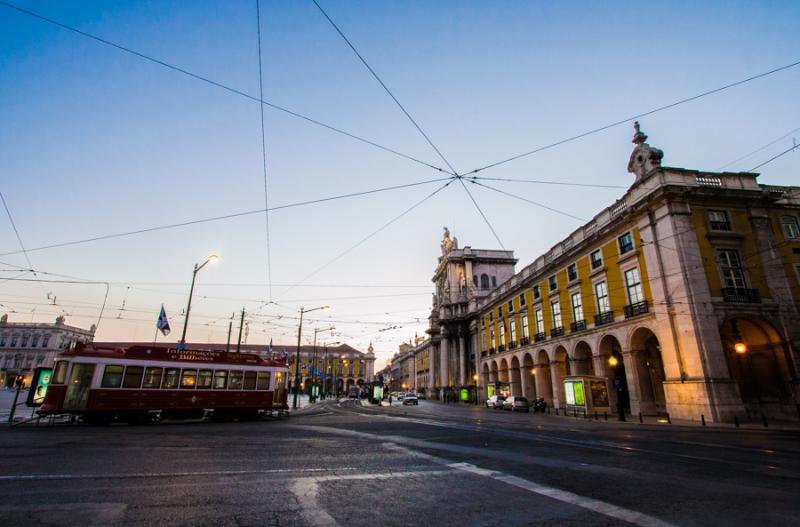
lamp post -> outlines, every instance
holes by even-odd
[[[190,311],[194,287],[197,273],[209,263],[214,263],[220,258],[215,254],[210,254],[201,265],[195,264],[194,266],[189,297],[186,310],[182,335],[181,339],[178,346],[179,349],[184,349]]]
[[[321,329],[319,328],[314,328],[313,350],[312,367],[312,381],[311,386],[309,390],[309,394],[313,402],[315,396],[313,390],[316,385],[317,372],[318,368],[317,359],[317,336],[319,332],[328,330],[332,331],[336,329],[335,326],[331,326],[328,328]]]
[[[298,399],[300,387],[300,352],[302,329],[303,314],[319,310],[326,311],[331,308],[327,305],[326,305],[308,310],[306,310],[301,306],[298,330],[298,334],[295,365],[295,377],[293,401],[293,409],[298,409]]]

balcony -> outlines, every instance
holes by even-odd
[[[711,230],[718,231],[730,231],[731,227],[729,222],[725,220],[721,221],[713,221],[709,221]]]
[[[494,354],[496,350],[495,349],[494,347],[490,347],[489,350],[489,354]]]
[[[759,292],[757,289],[743,288],[722,288],[722,296],[726,302],[739,303],[761,303]]]
[[[544,341],[546,338],[546,333],[544,332],[539,332],[534,335],[534,341],[537,342]]]
[[[582,331],[586,329],[586,321],[584,320],[578,320],[580,321],[572,322],[571,325],[571,332],[577,332]]]
[[[530,339],[527,337],[522,337],[520,340],[520,346],[524,346],[529,344],[530,343]]]
[[[517,345],[516,341],[510,341],[508,345],[508,349],[511,350],[515,349],[517,346]]]
[[[613,312],[610,310],[599,314],[594,317],[595,322],[595,326],[599,326],[611,323],[614,321],[614,317]]]
[[[498,347],[498,352],[501,353],[505,351],[506,350],[506,346],[504,344],[500,344]]]
[[[647,301],[643,301],[632,304],[624,306],[624,313],[626,318],[630,318],[644,314],[649,313],[649,307]]]
[[[553,338],[563,336],[565,332],[563,326],[558,326],[560,327],[555,327],[551,329],[550,336]]]

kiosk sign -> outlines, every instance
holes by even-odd
[[[25,405],[33,407],[42,405],[46,396],[47,390],[52,378],[52,368],[45,368],[39,367],[34,370],[32,378],[31,385]]]

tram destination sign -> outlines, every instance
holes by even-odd
[[[125,350],[125,355],[129,357],[140,359],[214,363],[259,364],[263,360],[257,355],[249,353],[243,353],[227,352],[223,350],[178,348],[153,348],[141,346],[135,346]]]

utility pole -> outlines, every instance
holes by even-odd
[[[239,330],[237,345],[236,352],[240,353],[241,349],[242,329],[243,329],[245,312],[245,308],[243,306],[241,313],[240,325]]]
[[[232,328],[232,320],[229,321],[229,326],[227,336],[226,353],[230,353],[230,343]]]

